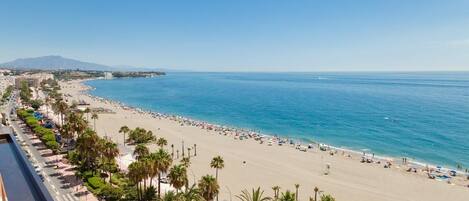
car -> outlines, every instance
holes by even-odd
[[[44,176],[40,173],[38,173],[38,175],[42,182],[43,180],[43,183],[45,179]]]

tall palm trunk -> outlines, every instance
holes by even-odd
[[[218,184],[218,168],[216,168],[216,180]],[[218,192],[216,196],[216,201],[218,201]]]
[[[161,189],[160,185],[161,187],[161,182],[160,177],[161,179],[161,174],[159,171],[158,176],[158,198],[162,198],[160,197],[161,193],[160,195],[161,191]]]

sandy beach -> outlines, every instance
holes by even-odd
[[[180,151],[183,141],[186,148],[197,144],[197,156],[191,157],[191,166],[189,172],[190,184],[205,174],[215,174],[215,170],[210,168],[209,163],[213,157],[219,155],[225,159],[225,168],[219,172],[220,190],[220,200],[230,200],[242,190],[261,187],[267,195],[273,196],[272,186],[279,185],[282,191],[288,189],[295,191],[294,184],[299,184],[299,200],[307,200],[313,193],[313,188],[317,186],[320,190],[332,195],[339,201],[389,201],[393,200],[424,201],[442,200],[463,201],[469,197],[469,188],[463,186],[469,183],[462,178],[456,178],[455,184],[429,179],[421,172],[414,173],[404,171],[409,167],[394,165],[390,168],[383,168],[384,163],[360,163],[361,154],[343,154],[339,151],[331,156],[329,151],[321,151],[316,147],[305,152],[296,149],[288,144],[281,146],[276,145],[270,146],[266,143],[261,144],[252,138],[242,140],[236,139],[232,136],[221,135],[219,132],[186,125],[168,118],[155,118],[150,114],[123,107],[118,104],[86,95],[87,87],[80,81],[61,82],[62,93],[71,96],[66,96],[69,102],[82,100],[90,104],[89,108],[100,108],[109,109],[113,113],[99,113],[99,118],[96,123],[98,135],[110,137],[114,142],[123,145],[123,134],[117,133],[120,127],[126,125],[130,128],[140,127],[151,130],[158,137],[165,137],[168,141],[167,149],[171,152],[170,144],[174,144],[174,149]],[[133,150],[132,146],[128,145],[120,151]],[[328,163],[330,166],[329,175],[324,174]],[[156,149],[156,145],[152,144],[149,148]],[[90,118],[90,126],[94,122]],[[193,147],[190,153],[193,155]]]

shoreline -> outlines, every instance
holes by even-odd
[[[163,113],[135,106],[132,106],[119,101],[114,100],[104,97],[93,95],[89,92],[95,90],[95,88],[87,84],[88,81],[96,80],[98,79],[85,79],[78,82],[88,88],[82,94],[95,98],[110,102],[118,105],[121,107],[132,109],[140,112],[147,113],[153,116],[165,118],[175,121],[193,122],[196,124],[203,124],[240,133],[248,133],[251,135],[262,136],[265,138],[276,139],[277,141],[281,140],[285,142],[284,144],[293,145],[287,142],[293,141],[295,146],[307,146],[313,145],[318,148],[321,146],[326,147],[327,151],[332,150],[336,150],[343,151],[347,154],[351,154],[357,156],[362,156],[368,158],[371,156],[374,159],[380,160],[382,162],[391,161],[401,166],[405,165],[408,166],[412,166],[418,168],[425,168],[438,169],[442,171],[455,171],[459,174],[469,174],[463,170],[459,170],[452,165],[446,164],[437,165],[433,163],[428,163],[417,159],[404,156],[395,156],[383,154],[376,154],[368,148],[360,150],[345,147],[345,146],[340,147],[310,139],[308,139],[309,142],[299,139],[290,137],[280,134],[263,134],[260,132],[255,131],[255,129],[242,128],[229,125],[211,123],[207,121],[175,114]],[[404,158],[406,159],[406,164],[402,163]]]
[[[225,158],[226,168],[220,172],[223,186],[231,188],[220,193],[220,198],[227,198],[232,195],[227,191],[239,192],[243,189],[260,186],[267,195],[271,195],[270,186],[279,184],[284,190],[293,188],[293,182],[301,183],[300,198],[304,199],[309,195],[312,187],[317,186],[326,192],[336,195],[339,200],[359,201],[390,200],[404,200],[396,196],[402,194],[415,198],[409,200],[440,200],[449,196],[455,200],[464,200],[469,194],[467,187],[469,181],[459,176],[451,179],[451,185],[447,184],[447,180],[428,179],[425,170],[418,168],[411,172],[406,172],[407,167],[412,169],[413,165],[400,165],[396,163],[390,168],[383,168],[385,162],[368,162],[359,163],[362,153],[347,150],[350,157],[340,153],[342,149],[330,146],[331,150],[321,151],[316,146],[303,152],[295,149],[295,145],[285,143],[282,147],[273,141],[272,146],[268,146],[267,138],[262,144],[252,136],[241,140],[235,137],[235,133],[227,130],[222,132],[197,126],[201,121],[194,120],[193,125],[187,122],[188,118],[175,115],[167,115],[150,112],[101,97],[90,95],[89,91],[92,87],[85,84],[83,79],[61,83],[63,91],[69,101],[83,100],[88,103],[90,108],[104,108],[113,113],[99,113],[99,118],[96,122],[98,134],[108,136],[117,143],[122,143],[122,135],[117,132],[120,126],[126,125],[132,128],[139,127],[150,129],[158,136],[168,139],[169,144],[175,143],[175,149],[181,146],[176,144],[182,140],[188,147],[197,143],[197,156],[191,159],[192,164],[190,174],[191,180],[212,171],[207,165],[213,156],[220,155]],[[157,147],[151,143],[149,147],[152,151]],[[127,151],[131,151],[134,147],[126,146]],[[326,166],[330,168],[330,172],[326,173]],[[377,154],[373,159],[378,159]],[[227,129],[226,125],[221,127]]]

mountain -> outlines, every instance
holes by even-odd
[[[112,67],[104,65],[93,63],[80,61],[59,56],[42,56],[44,57],[26,58],[17,59],[13,61],[1,64],[0,63],[0,67],[12,68],[17,69],[37,69],[48,70],[69,69],[92,70],[96,70],[107,71],[112,70]]]

